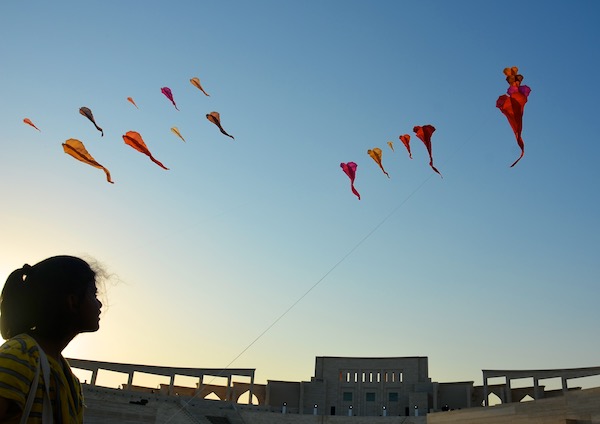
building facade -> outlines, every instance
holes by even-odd
[[[423,415],[437,406],[437,384],[432,383],[428,375],[428,357],[357,358],[345,357],[316,357],[315,373],[310,382],[286,382],[269,380],[267,386],[267,402],[271,408],[284,408],[291,413],[335,415],[383,416],[408,416]]]

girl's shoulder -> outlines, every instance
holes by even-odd
[[[24,333],[15,336],[5,341],[0,347],[0,354],[5,353],[11,353],[20,356],[26,355],[27,356],[38,356],[39,348],[37,342],[29,335]]]

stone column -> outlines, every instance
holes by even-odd
[[[168,393],[171,397],[174,393],[174,386],[175,374],[173,374],[170,376],[170,380]]]
[[[231,397],[232,381],[232,377],[230,373],[227,378],[227,382],[226,401],[230,401],[232,396]]]
[[[92,375],[91,380],[90,382],[91,386],[95,386],[96,381],[98,372],[98,371],[97,367],[96,369],[92,371]]]
[[[506,386],[505,391],[506,403],[510,403],[512,402],[512,398],[511,387],[510,379],[507,375],[506,378]]]
[[[131,386],[133,381],[133,378],[135,370],[131,370],[129,373],[128,380],[127,384],[128,390],[131,390]]]
[[[203,388],[203,375],[200,375],[198,383],[197,382],[197,387],[195,392],[195,396],[198,396],[201,392]]]
[[[539,400],[541,397],[540,393],[539,380],[539,379],[535,377],[533,378],[534,382],[534,396],[535,400]]]
[[[484,404],[485,406],[489,406],[488,397],[489,393],[488,392],[488,381],[487,376],[486,378],[484,374],[483,381],[483,388]]]

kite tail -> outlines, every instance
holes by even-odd
[[[361,198],[359,193],[355,188],[353,184],[351,184],[351,189],[354,195],[355,194],[357,197],[359,201],[360,199]]]
[[[433,161],[429,161],[431,162],[429,164],[431,168],[443,178],[442,174],[439,172],[437,168],[433,165]]]
[[[522,136],[517,136],[517,142],[519,146],[521,149],[521,153],[519,157],[510,167],[514,167],[521,159],[524,155],[524,143],[521,137]]]
[[[156,164],[166,170],[170,170],[168,168],[163,165],[160,161],[156,160],[153,156],[149,155],[150,159]]]
[[[102,168],[106,174],[107,180],[109,183],[113,184],[115,183],[111,180],[111,176],[110,173],[107,168],[102,167]]]

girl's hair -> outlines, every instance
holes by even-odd
[[[87,262],[79,258],[71,256],[56,256],[44,260],[32,266],[26,264],[21,268],[14,271],[10,274],[5,284],[0,297],[0,332],[3,338],[7,339],[19,334],[34,331],[39,334],[49,336],[61,334],[69,328],[69,316],[66,301],[68,295],[74,294],[78,296],[83,296],[85,292],[95,281],[96,274]]]

